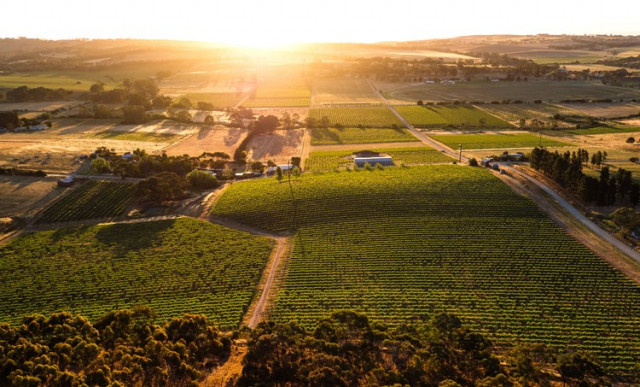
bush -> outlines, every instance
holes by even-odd
[[[470,159],[469,160],[469,166],[477,167],[478,166],[478,162],[476,158],[472,158]]]
[[[629,137],[626,139],[626,143],[632,144],[636,142],[634,141],[636,141],[634,137]]]
[[[218,186],[217,178],[213,175],[205,171],[196,169],[187,174],[186,178],[192,188],[199,189],[209,189]]]

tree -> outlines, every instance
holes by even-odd
[[[147,122],[148,117],[143,106],[123,106],[122,110],[124,119],[123,122],[125,124],[141,124]]]
[[[564,354],[558,357],[558,361],[557,368],[564,382],[568,381],[579,382],[586,381],[588,377],[597,378],[602,377],[603,373],[601,367],[593,360],[588,356],[578,353],[571,353]]]
[[[110,163],[105,159],[101,157],[98,157],[91,161],[91,168],[90,168],[93,173],[105,173],[110,172],[111,168]]]
[[[99,83],[93,84],[90,87],[90,92],[93,93],[100,93],[104,91],[104,83],[100,82]]]
[[[195,169],[186,175],[186,179],[189,183],[192,188],[201,189],[208,189],[216,187],[218,184],[217,178],[212,174],[202,170]]]
[[[181,110],[174,114],[173,119],[179,122],[185,123],[189,123],[192,122],[192,116],[189,112],[188,110]]]
[[[183,198],[185,195],[185,190],[188,188],[189,184],[185,179],[173,172],[161,172],[137,183],[136,190],[137,197],[157,203],[168,200],[175,200]]]
[[[283,178],[283,173],[282,169],[278,166],[277,168],[276,166],[276,172],[277,178],[278,180],[282,180]]]
[[[632,144],[635,143],[635,138],[633,137],[629,137],[626,139],[626,143]]]
[[[214,106],[212,103],[201,101],[200,100],[197,104],[197,109],[199,110],[203,110],[210,111],[214,110]]]
[[[204,119],[204,123],[209,125],[213,125],[215,123],[214,121],[214,117],[211,115],[207,115]]]
[[[263,163],[259,161],[254,161],[256,162],[251,163],[250,168],[252,171],[261,173],[264,171],[264,167]]]
[[[636,183],[635,183],[630,186],[629,195],[629,200],[632,207],[635,208],[640,200],[640,186]]]
[[[476,158],[472,158],[470,159],[469,160],[469,166],[477,167],[478,165],[477,159]]]
[[[295,167],[301,168],[301,158],[299,157],[292,157],[291,160],[291,164]]]
[[[167,96],[157,96],[152,99],[152,104],[153,108],[158,109],[164,109],[171,105],[171,98]]]
[[[250,128],[254,133],[269,133],[273,132],[276,128],[280,126],[280,122],[278,118],[274,115],[262,116],[262,115],[254,122]]]

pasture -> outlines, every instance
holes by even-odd
[[[369,149],[375,152],[379,152],[387,154],[392,157],[395,165],[408,164],[417,164],[440,163],[452,162],[452,159],[441,152],[429,147],[402,147],[398,148]],[[352,149],[350,150],[340,150],[312,152],[305,164],[307,171],[315,172],[331,170],[354,166],[352,154],[358,150]]]
[[[280,77],[271,79],[260,81],[255,85],[255,92],[250,94],[249,98],[241,104],[245,107],[304,107],[309,106],[310,102],[311,94],[310,90],[303,80],[289,77]]]
[[[557,105],[563,108],[574,111],[581,114],[597,118],[612,119],[610,118],[626,117],[630,115],[640,115],[640,103],[627,102],[629,103],[583,103],[561,104]]]
[[[8,176],[2,175],[0,178],[0,218],[3,217],[21,215],[37,206],[40,203],[48,198],[56,195],[55,189],[57,178],[43,178],[20,176]]]
[[[357,107],[352,107],[311,108],[309,111],[309,117],[319,120],[326,116],[330,122],[330,126],[341,125],[344,127],[359,127],[357,126],[370,127],[387,128],[395,126],[400,127],[404,126],[400,120],[395,116],[393,112],[386,107],[382,106],[377,106]]]
[[[572,238],[542,213],[531,200],[519,196],[485,169],[447,165],[353,172],[306,174],[292,181],[292,194],[288,184],[270,178],[230,186],[213,209],[213,214],[274,231],[297,229],[294,246],[282,290],[278,293],[272,317],[275,321],[295,321],[312,328],[318,319],[340,309],[351,309],[366,313],[372,320],[394,325],[427,318],[443,310],[457,315],[469,326],[488,335],[499,345],[520,341],[542,343],[592,352],[608,372],[627,374],[640,359],[640,339],[636,334],[640,318],[640,288]]]
[[[408,121],[413,125],[417,127],[440,127],[444,126],[453,127],[469,127],[478,128],[487,127],[510,128],[510,124],[473,106],[464,105],[466,106],[396,106],[395,109]]]
[[[511,133],[489,134],[478,133],[476,134],[458,134],[436,135],[430,135],[430,137],[456,150],[461,143],[463,149],[508,149],[533,148],[538,146],[551,147],[559,147],[574,146],[571,144],[528,133]]]
[[[406,129],[376,128],[310,128],[311,136],[311,145],[355,144],[376,143],[405,142],[420,141]]]
[[[392,98],[413,101],[421,100],[428,101],[481,101],[488,102],[496,100],[516,100],[531,101],[538,100],[559,102],[560,100],[581,98],[588,99],[608,98],[617,99],[625,99],[640,98],[640,90],[621,87],[607,86],[595,81],[568,81],[564,82],[550,81],[504,82],[473,81],[458,83],[454,85],[415,85],[388,90],[383,93]]]
[[[127,308],[142,304],[151,307],[162,322],[188,313],[206,315],[224,329],[236,328],[254,295],[254,291],[274,244],[267,238],[188,218],[144,223],[101,225],[25,234],[0,248],[0,322],[19,323],[21,317],[35,313],[47,314],[63,310],[84,315],[92,320],[111,310]]]

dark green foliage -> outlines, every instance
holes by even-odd
[[[20,120],[17,112],[13,112],[9,111],[7,112],[0,112],[0,128],[6,128],[9,124],[13,126],[14,127],[20,126]]]
[[[7,175],[22,176],[45,177],[47,176],[47,174],[41,170],[33,171],[35,170],[24,170],[13,168],[0,168],[0,175]]]
[[[251,334],[248,353],[244,360],[243,374],[238,384],[242,386],[290,383],[294,385],[335,386],[376,385],[435,385],[450,378],[463,385],[469,385],[486,377],[496,376],[502,369],[497,358],[492,353],[491,343],[485,338],[464,328],[456,317],[445,314],[436,315],[429,323],[415,326],[401,326],[393,330],[377,325],[372,325],[366,316],[349,311],[337,311],[329,318],[319,321],[314,331],[308,331],[295,323],[276,324],[272,323],[261,323]]]
[[[186,175],[186,179],[189,183],[192,188],[201,189],[208,189],[216,187],[218,184],[217,178],[213,175],[209,173],[202,170],[195,169]]]
[[[39,102],[46,101],[63,100],[67,99],[72,92],[61,88],[56,90],[42,87],[33,88],[31,89],[26,86],[22,86],[6,92],[6,98],[8,102]]]
[[[162,172],[157,174],[139,182],[136,187],[136,196],[144,200],[155,202],[160,202],[170,200],[178,200],[184,198],[189,184],[185,179],[173,172]]]
[[[202,371],[223,362],[230,352],[230,343],[204,316],[190,315],[173,319],[167,323],[159,325],[155,321],[157,316],[147,307],[136,307],[132,309],[109,312],[93,324],[84,317],[66,312],[54,313],[48,317],[37,315],[23,318],[20,326],[0,325],[0,385],[44,385],[55,386],[96,385],[186,385],[198,379]]]

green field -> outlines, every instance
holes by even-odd
[[[375,128],[311,128],[311,145],[355,144],[397,142],[406,142],[419,141],[416,137],[411,134],[407,129]]]
[[[452,148],[457,149],[461,143],[463,149],[484,149],[533,148],[541,145],[547,147],[554,147],[573,146],[570,144],[554,140],[529,133],[504,133],[500,134],[473,134],[451,135],[430,135],[430,137]]]
[[[340,125],[347,127],[357,127],[361,125],[364,127],[369,127],[388,128],[394,125],[398,127],[404,127],[401,121],[394,115],[392,111],[385,107],[342,107],[320,108],[311,108],[309,111],[309,117],[319,120],[326,116],[329,120],[331,126]]]
[[[408,164],[419,164],[449,162],[453,160],[441,152],[429,147],[409,147],[405,148],[398,148],[372,149],[372,151],[385,153],[392,157],[395,165]],[[307,160],[304,167],[308,171],[314,172],[338,169],[350,166],[354,166],[353,158],[349,157],[357,150],[342,150],[338,151],[328,151],[312,152]]]
[[[246,94],[238,93],[190,93],[182,96],[189,99],[193,104],[195,108],[198,102],[205,102],[213,104],[216,109],[222,110],[228,107],[234,107],[238,103],[244,98]]]
[[[627,99],[640,97],[640,90],[629,88],[603,85],[596,81],[540,81],[518,82],[497,82],[476,81],[460,83],[450,86],[437,84],[433,85],[419,85],[385,91],[386,97],[393,99],[435,101],[483,101],[488,102],[496,100],[520,100],[529,101],[538,100],[559,102],[564,99],[593,99],[604,98]]]
[[[311,93],[308,86],[304,84],[301,80],[296,80],[289,78],[276,80],[259,83],[256,87],[255,95],[251,96],[241,105],[245,107],[308,107],[310,103]]]
[[[134,132],[109,130],[102,131],[92,134],[93,137],[116,140],[129,141],[152,142],[175,142],[180,136],[174,134],[164,133]]]
[[[121,216],[127,207],[134,199],[135,186],[132,184],[90,180],[62,198],[46,209],[38,220],[38,223],[47,223],[73,221],[96,218],[116,217]]]
[[[542,213],[529,199],[520,197],[485,169],[448,165],[439,165],[346,173],[306,174],[292,182],[293,201],[288,184],[272,179],[263,179],[231,186],[213,208],[213,214],[275,231],[298,228],[283,288],[278,295],[272,318],[277,321],[297,320],[305,326],[313,326],[317,319],[339,309],[351,309],[367,313],[372,320],[394,325],[431,316],[443,310],[461,317],[466,325],[489,335],[500,345],[517,341],[545,343],[560,347],[569,346],[594,353],[608,371],[628,374],[640,360],[640,288],[581,245]]]
[[[492,127],[507,128],[512,127],[512,125],[494,116],[472,106],[397,106],[396,110],[413,125],[417,127],[440,127],[444,126],[457,127],[471,127],[475,128],[484,127]]]
[[[47,314],[63,310],[81,314],[94,319],[113,309],[129,308],[141,304],[151,307],[163,321],[189,313],[206,315],[222,327],[228,329],[237,327],[254,294],[255,289],[272,248],[270,239],[187,218],[132,224],[120,224],[64,229],[23,235],[0,248],[0,322],[18,323],[23,316],[35,313]]]
[[[629,133],[640,132],[640,127],[623,127],[599,126],[594,128],[582,129],[578,129],[562,130],[563,133],[578,135],[587,135],[606,134],[625,133]]]

